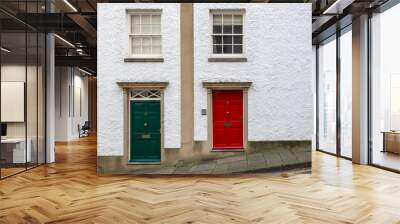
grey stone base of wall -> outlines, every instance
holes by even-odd
[[[280,141],[278,142],[249,142],[248,147],[245,152],[227,153],[225,158],[223,155],[224,152],[218,152],[218,155],[214,157],[207,155],[203,157],[198,155],[193,158],[187,159],[178,159],[173,164],[169,163],[154,165],[136,165],[128,164],[124,156],[99,156],[97,161],[98,173],[103,174],[179,174],[183,175],[200,174],[224,174],[247,173],[253,173],[268,172],[286,170],[297,168],[311,168],[311,141]]]

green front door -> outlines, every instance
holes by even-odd
[[[160,101],[130,101],[130,130],[130,162],[160,162],[161,141],[160,126],[161,122],[160,113]]]

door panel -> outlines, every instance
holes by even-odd
[[[213,148],[218,149],[243,149],[243,94],[241,90],[222,90],[220,91],[213,91],[212,99],[213,113],[212,111],[213,129]]]
[[[159,162],[161,158],[161,137],[160,130],[161,124],[160,101],[130,101],[130,105],[131,109],[130,113],[131,119],[131,136],[130,149],[131,147],[130,160],[132,162]]]

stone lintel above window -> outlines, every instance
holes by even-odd
[[[119,81],[121,82],[117,82],[117,83],[120,87],[125,89],[126,88],[147,88],[152,89],[150,88],[165,89],[168,85],[170,83],[166,82],[137,82],[123,81]]]

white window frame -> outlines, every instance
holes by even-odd
[[[246,47],[245,40],[246,30],[245,21],[246,17],[245,13],[245,9],[211,9],[209,14],[210,16],[210,44],[210,57],[215,58],[242,58],[246,57]],[[214,54],[213,49],[213,34],[214,36],[213,29],[213,23],[214,25],[213,16],[215,15],[241,15],[242,17],[242,32],[241,37],[242,35],[242,53],[240,54]],[[232,36],[234,36],[233,31],[232,32]]]
[[[151,88],[153,89],[134,89],[134,88],[129,90],[129,96],[130,100],[136,101],[145,100],[145,101],[152,100],[158,100],[158,102],[161,98],[161,93],[162,95],[161,89]]]
[[[160,9],[141,9],[135,10],[137,9],[133,10],[129,10],[127,11],[128,19],[128,43],[129,41],[128,47],[129,45],[128,54],[128,58],[162,58],[163,53],[162,28],[162,10]],[[132,16],[134,16],[135,15],[159,15],[160,17],[160,33],[158,34],[133,34],[131,28],[132,30]],[[144,37],[160,37],[160,49],[161,53],[159,54],[133,54],[132,49],[132,41],[131,37],[133,36]]]

